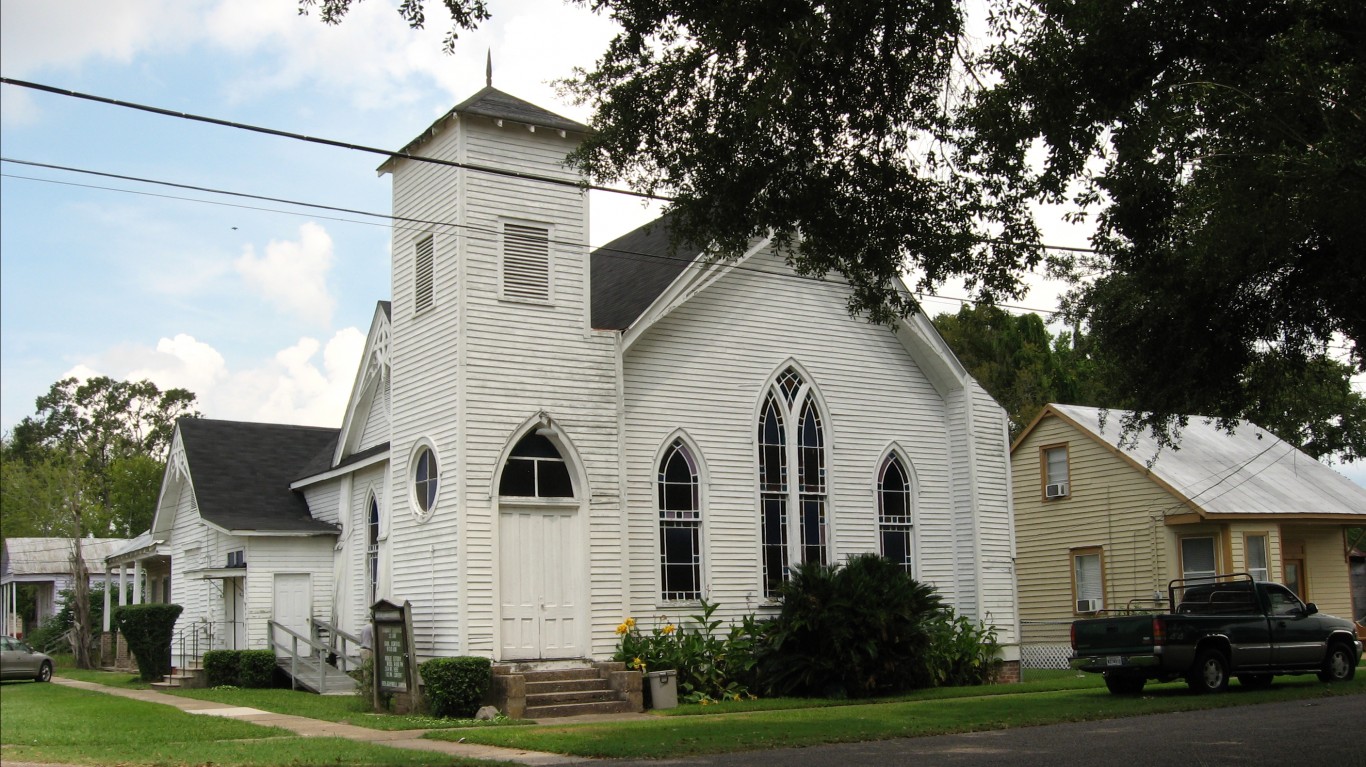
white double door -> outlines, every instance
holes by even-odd
[[[579,508],[548,509],[515,507],[502,509],[500,515],[499,546],[500,635],[501,659],[512,660],[575,658],[584,657],[586,637],[586,601],[583,596],[584,573]]]

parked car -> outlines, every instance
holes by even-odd
[[[39,682],[48,682],[52,677],[54,665],[51,657],[35,650],[24,642],[9,636],[0,636],[0,679],[29,679]]]
[[[1231,675],[1248,687],[1268,687],[1275,675],[1317,673],[1322,681],[1334,682],[1352,680],[1364,648],[1351,621],[1319,613],[1314,603],[1304,603],[1284,585],[1254,581],[1247,573],[1200,579],[1176,580],[1169,585],[1167,612],[1106,616],[1075,621],[1072,626],[1073,668],[1103,674],[1109,691],[1116,694],[1138,694],[1147,680],[1168,681],[1183,678],[1194,692],[1218,692],[1227,688]]]

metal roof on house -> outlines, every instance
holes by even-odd
[[[73,538],[35,537],[31,538],[9,538],[4,541],[4,559],[3,574],[7,577],[42,575],[62,575],[71,573],[71,558]],[[105,570],[105,557],[127,543],[127,539],[111,538],[82,538],[81,543],[82,557],[90,574],[103,574]]]
[[[704,249],[692,243],[680,243],[674,248],[668,218],[664,216],[650,222],[594,251],[591,256],[592,328],[619,330],[629,328],[640,316],[702,253]]]
[[[181,420],[178,425],[201,519],[226,530],[290,534],[314,534],[337,533],[336,526],[314,519],[310,514],[303,495],[290,489],[291,482],[299,476],[315,457],[334,446],[338,435],[337,429],[194,418]]]
[[[1081,429],[1143,466],[1152,461],[1151,474],[1210,515],[1366,516],[1366,489],[1261,427],[1244,420],[1230,434],[1208,419],[1190,415],[1187,427],[1180,431],[1179,449],[1158,449],[1158,443],[1148,429],[1119,445],[1123,411],[1104,411],[1098,408],[1054,404],[1049,407]]]

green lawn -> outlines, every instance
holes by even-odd
[[[1366,674],[1349,684],[1325,685],[1311,676],[1279,679],[1270,690],[1243,690],[1236,683],[1227,694],[1200,696],[1190,694],[1182,683],[1151,685],[1142,697],[1116,697],[1092,683],[1076,689],[1034,691],[1022,685],[956,689],[973,697],[950,697],[944,690],[929,691],[920,698],[846,705],[760,710],[716,716],[666,716],[656,720],[602,724],[429,733],[436,739],[462,737],[471,742],[592,757],[627,758],[663,758],[750,750],[933,735],[1110,718],[1352,694],[1366,694]],[[716,713],[721,708],[708,706],[705,710],[685,713]],[[1070,684],[1071,678],[1064,676],[1057,681]]]
[[[5,761],[26,761],[102,765],[214,765],[218,767],[292,767],[315,764],[379,765],[488,765],[482,762],[335,738],[303,738],[286,731],[220,717],[193,715],[166,706],[49,684],[5,683],[0,686],[0,753]]]
[[[372,713],[367,704],[357,695],[321,696],[307,692],[284,689],[257,689],[213,688],[173,691],[174,695],[282,713],[382,730],[432,729],[481,727],[531,723],[503,719],[495,721],[477,721],[469,719],[445,719],[423,716],[412,716]]]

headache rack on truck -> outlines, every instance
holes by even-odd
[[[1262,608],[1257,596],[1254,578],[1248,573],[1234,573],[1220,575],[1181,579],[1169,581],[1168,596],[1171,612],[1179,614],[1210,615],[1225,615],[1260,612]]]

